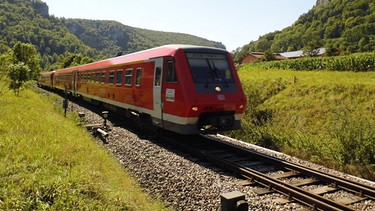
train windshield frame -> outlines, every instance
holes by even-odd
[[[203,84],[222,83],[226,84],[235,82],[229,62],[226,54],[210,53],[186,53],[186,55],[194,82],[194,83],[199,84]]]

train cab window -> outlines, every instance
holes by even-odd
[[[141,85],[141,81],[142,69],[141,68],[137,68],[136,73],[136,80],[135,84],[136,86],[140,86]]]
[[[195,83],[233,83],[234,81],[228,60],[225,54],[211,54],[201,53],[203,54],[197,53],[188,53],[187,56],[191,72]]]
[[[122,85],[123,71],[124,70],[117,70],[116,75],[116,85]]]
[[[157,67],[155,71],[155,77],[154,86],[161,86],[161,74],[162,72],[160,67]]]
[[[132,86],[132,81],[133,69],[127,69],[125,72],[125,85],[128,86]]]
[[[170,61],[167,61],[166,66],[166,82],[169,83],[175,83],[179,82],[177,80],[176,70],[175,72],[174,64],[172,60],[168,60]]]
[[[104,71],[102,71],[101,74],[101,81],[100,81],[102,84],[105,83],[106,76],[106,72]]]
[[[114,70],[111,70],[109,73],[109,78],[108,83],[112,85],[114,84]]]

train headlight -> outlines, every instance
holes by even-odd
[[[196,111],[195,112],[199,110],[200,109],[196,106],[194,106],[193,108],[192,106],[192,111]]]
[[[244,108],[244,105],[240,105],[239,108],[242,109]]]
[[[217,86],[215,89],[216,92],[221,92],[222,91],[221,87]]]

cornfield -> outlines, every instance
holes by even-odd
[[[348,56],[330,57],[312,57],[299,59],[278,61],[273,61],[269,62],[259,63],[257,65],[264,69],[271,69],[294,70],[319,70],[342,71],[367,72],[375,71],[375,53],[365,53],[363,54],[356,54]]]

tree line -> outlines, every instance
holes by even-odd
[[[35,46],[41,58],[40,63],[43,71],[47,71],[57,69],[61,67],[58,61],[62,61],[62,57],[66,57],[72,54],[80,55],[89,57],[95,60],[103,59],[115,56],[118,52],[126,53],[130,53],[162,45],[174,43],[183,43],[226,48],[220,43],[185,34],[153,31],[126,26],[116,21],[87,20],[58,18],[48,14],[48,6],[40,0],[27,1],[21,0],[0,0],[0,54],[5,53],[10,49],[14,47],[17,42],[29,43]]]
[[[280,31],[275,31],[259,37],[258,41],[253,41],[241,48],[237,49],[234,56],[237,63],[241,62],[243,57],[250,52],[262,52],[269,51],[277,53],[292,51],[313,49],[326,47],[328,56],[343,55],[360,52],[368,52],[375,51],[375,4],[368,0],[355,0],[351,1],[339,0],[333,0],[326,4],[317,6],[313,8],[305,14],[301,15],[297,21],[292,26],[287,27]]]
[[[29,84],[33,84],[32,82],[38,79],[42,69],[40,65],[41,57],[34,45],[26,43],[17,42],[12,49],[9,49],[8,52],[0,55],[0,96],[4,94],[9,90],[13,90],[16,95],[19,95],[20,91]],[[57,63],[62,69],[67,67],[90,63],[94,61],[92,58],[78,54],[64,54],[64,56],[60,57]]]

